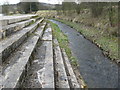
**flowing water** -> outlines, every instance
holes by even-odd
[[[86,39],[79,33],[74,29],[60,22],[53,20],[49,20],[52,21],[54,23],[56,23],[62,31],[63,33],[67,35],[70,43],[70,47],[72,51],[74,56],[77,58],[79,65],[79,70],[82,76],[89,88],[118,88],[118,81],[119,83],[118,76],[118,65],[114,63],[105,56],[103,54],[101,49],[100,49],[94,44],[88,40]]]

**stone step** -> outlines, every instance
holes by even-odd
[[[40,16],[33,18],[32,19],[34,22],[42,18],[43,17],[38,17]]]
[[[50,24],[48,24],[48,28],[45,30],[42,40],[47,41],[51,41],[52,39],[52,30],[50,26]]]
[[[27,78],[26,78],[24,83],[23,83],[22,87],[27,88],[55,88],[54,77],[54,68],[53,55],[53,51],[52,38],[50,41],[49,38],[44,40],[43,41],[44,35],[45,33],[46,35],[46,31],[48,31],[48,28],[44,30],[44,32],[42,39],[41,38],[40,43],[39,41],[35,50],[34,57],[34,59],[32,61],[32,65],[30,66]],[[51,29],[49,35],[47,36],[52,35],[52,29],[49,27]]]
[[[54,88],[55,87],[54,80],[54,69],[53,56],[52,41],[43,41],[42,45],[43,45],[45,49],[45,54],[44,52],[45,55],[43,61],[44,59],[44,67],[43,68],[38,70],[37,73],[39,83],[41,86],[41,88]],[[37,58],[38,60],[41,58]],[[39,51],[38,53],[40,53]]]
[[[20,22],[16,22],[16,23],[4,26],[0,29],[0,39],[2,39],[14,33],[19,30],[20,30],[25,27],[35,22],[41,18],[42,17],[36,17],[38,18],[34,18],[27,20],[26,20]]]
[[[39,24],[42,20],[42,19],[38,21],[32,25],[28,26],[30,27],[22,28],[24,29],[15,33],[17,34],[12,35],[8,38],[5,39],[1,41],[0,42],[1,47],[0,48],[0,58],[2,57],[1,61],[0,59],[1,64],[2,64],[9,55],[21,44],[23,43],[21,42],[25,42],[24,41],[28,36],[28,35],[34,31],[38,26]]]
[[[70,63],[70,60],[69,60],[67,55],[64,49],[62,49],[62,53],[65,65],[67,74],[68,76],[69,83],[71,88],[75,88],[77,90],[76,88],[82,88],[80,90],[84,88],[85,89],[87,89],[87,86],[84,81],[79,71],[75,71],[75,73],[74,72],[72,67]],[[75,74],[76,73],[76,76]]]
[[[1,88],[18,88],[23,83],[25,76],[26,78],[27,72],[28,71],[31,61],[32,54],[40,37],[42,37],[43,31],[44,28],[38,27],[35,33],[28,38],[26,42],[22,45],[21,46],[16,52],[14,52],[12,56],[9,57],[11,58],[9,58],[11,62],[6,66],[5,66],[3,70],[2,77],[1,79],[3,80],[2,85],[3,87]],[[45,28],[45,25],[44,26]]]
[[[24,21],[18,23],[12,24],[2,27],[2,30],[0,32],[0,39],[2,39],[14,33],[19,30],[20,30],[25,27],[31,24],[33,21],[31,18],[30,20]]]
[[[57,88],[68,88],[69,89],[70,88],[68,79],[67,74],[65,68],[65,67],[62,56],[61,49],[60,49],[58,41],[55,39],[54,40],[54,57],[55,65],[56,79],[56,84]]]
[[[33,17],[38,16],[36,15],[21,15],[19,16],[2,16],[2,18],[0,18],[0,24],[1,26],[5,26],[11,24],[22,21],[30,19]]]
[[[52,30],[49,24],[48,27],[44,32],[42,39],[43,43],[46,48],[45,59],[44,58],[45,63],[44,64],[44,68],[42,70],[43,73],[41,73],[43,74],[38,76],[41,78],[39,78],[41,82],[41,87],[44,88],[55,88],[54,79],[54,68],[53,55],[53,51],[52,38],[51,39],[52,35]],[[50,38],[44,38],[46,37],[46,33],[48,37],[51,36]]]
[[[71,88],[81,88],[81,86],[80,86],[74,73],[72,67],[70,63],[70,60],[69,60],[67,55],[64,49],[62,49],[63,60],[64,60],[66,71],[68,75],[68,78],[70,85]]]

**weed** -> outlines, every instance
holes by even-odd
[[[65,51],[67,55],[70,60],[72,65],[77,66],[78,66],[77,61],[78,60],[74,57],[72,55],[71,49],[69,47],[69,42],[67,36],[63,34],[59,28],[55,23],[49,22],[51,24],[53,31],[53,35],[56,39],[57,38],[58,41],[61,48],[65,49]]]

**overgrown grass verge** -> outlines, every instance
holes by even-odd
[[[55,23],[49,22],[51,24],[53,31],[53,37],[57,39],[61,48],[65,49],[65,51],[67,55],[70,60],[71,64],[75,66],[78,66],[76,58],[72,56],[72,53],[70,48],[69,47],[69,42],[67,36],[63,34],[59,28]]]
[[[117,63],[118,63],[118,62],[120,59],[118,56],[118,39],[115,37],[109,36],[106,34],[100,31],[93,28],[87,27],[82,25],[78,23],[68,21],[59,19],[54,19],[56,20],[64,23],[70,26],[75,29],[82,34],[88,39],[90,40],[103,50],[104,55],[107,55],[109,58]]]

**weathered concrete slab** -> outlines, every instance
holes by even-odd
[[[32,18],[32,19],[34,22],[38,20],[42,19],[42,17],[38,17],[36,18]]]
[[[52,41],[48,42],[46,42],[46,47],[47,45],[46,50],[45,63],[44,69],[45,67],[44,72],[44,76],[42,86],[42,88],[54,88],[55,87],[54,82],[54,68],[53,63],[54,65],[53,60],[53,54]]]
[[[49,41],[53,40],[52,39],[52,31],[51,27],[50,27],[46,29],[43,36],[42,40]]]
[[[54,77],[54,69],[53,54],[53,49],[52,40],[50,41],[44,41],[38,42],[38,44],[36,48],[36,52],[34,54],[34,60],[31,61],[33,61],[29,71],[28,74],[28,76],[26,80],[25,79],[25,83],[23,83],[23,87],[28,88],[34,88],[36,85],[36,87],[45,88],[53,88],[53,90],[54,90],[55,86]],[[45,29],[42,27],[45,27],[43,26],[47,24],[45,23],[42,24],[44,25],[40,27],[43,29]],[[37,81],[37,85],[36,83]],[[39,83],[39,87],[38,85]]]
[[[29,25],[31,25],[29,24],[33,22],[34,21],[30,19],[30,20],[25,21],[13,24],[2,27],[1,32],[0,30],[0,34],[2,34],[2,39],[12,34],[13,33],[14,33],[19,30]],[[0,39],[1,39],[1,38],[0,37]]]
[[[33,55],[34,55],[34,58],[32,58],[31,62],[32,60],[31,65],[27,73],[27,77],[25,79],[25,83],[24,81],[21,87],[26,88],[42,88],[41,78],[43,75],[43,70],[45,62],[45,56],[46,50],[46,46],[44,42],[39,41],[37,44],[37,48],[36,46],[35,51]]]
[[[37,73],[38,75],[40,85],[41,83],[41,88],[54,88],[55,87],[54,80],[54,67],[53,63],[54,65],[53,58],[53,53],[52,42],[52,38],[51,41],[49,41],[43,40],[43,39],[42,37],[43,42],[43,44],[45,48],[46,52],[45,50],[45,57],[44,62],[45,60],[44,67],[43,69],[38,71]],[[47,32],[45,30],[43,37]],[[42,24],[45,25],[46,25],[46,23]],[[43,27],[44,26],[40,27],[43,28]],[[52,36],[52,33],[51,34]]]
[[[0,23],[0,27],[8,25],[8,20],[2,20],[1,18]]]
[[[44,67],[37,72],[39,80],[40,85],[41,83],[41,88],[55,88],[54,77],[54,69],[53,56],[52,41],[45,41],[43,42],[44,46],[45,48],[46,46],[46,50],[45,53],[46,51],[45,56],[44,62],[45,60],[44,64]]]
[[[68,80],[69,79],[71,89],[72,88],[81,88],[74,73],[71,65],[67,55],[64,49],[62,51],[63,57],[65,64],[65,66],[68,74],[69,74],[68,78],[69,76]]]
[[[54,44],[54,49],[55,53],[54,51],[55,55],[55,68],[57,73],[58,87],[59,88],[70,88],[67,76],[64,64],[61,51],[57,40],[55,38],[54,42],[55,46]]]
[[[13,56],[12,56],[9,58],[11,62],[7,66],[3,67],[6,69],[3,71],[4,81],[2,82],[3,88],[17,88],[22,84],[24,79],[26,76],[28,69],[30,65],[30,58],[32,54],[32,53],[34,50],[39,39],[42,35],[43,31],[43,29],[39,28],[38,28],[36,32],[36,34],[30,36],[26,42],[17,50],[19,51],[14,52]]]
[[[0,24],[0,40],[2,38],[3,32],[2,30],[2,26]]]
[[[5,39],[5,40],[0,41],[0,45],[2,45],[2,47],[0,47],[0,53],[2,56],[2,60],[0,60],[0,61],[4,62],[5,60],[11,53],[13,51],[22,43],[23,43],[26,38],[27,38],[29,34],[33,32],[36,28],[37,28],[38,24],[42,21],[40,20],[38,21],[34,24],[30,26],[23,29],[24,30],[19,31],[14,35],[10,36],[10,37]]]
[[[0,22],[1,26],[5,26],[13,23],[19,22],[25,20],[27,20],[35,16],[38,16],[36,15],[22,15],[18,16],[2,16],[2,18],[0,18]]]

